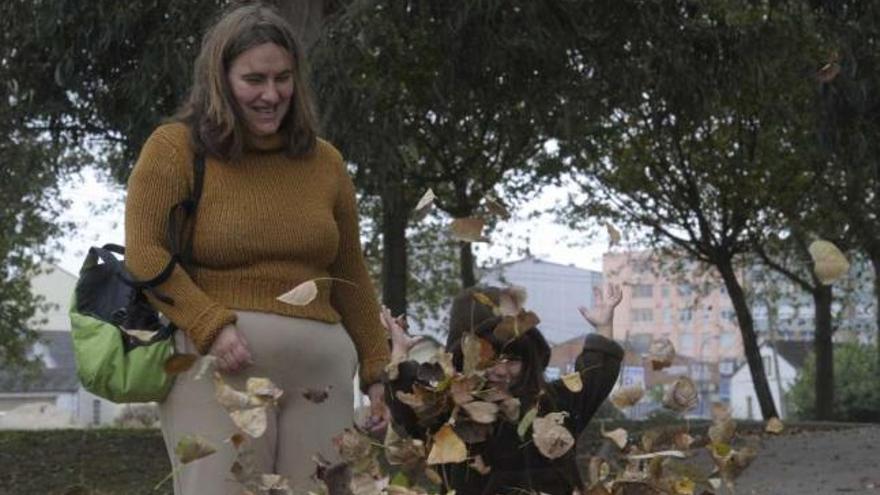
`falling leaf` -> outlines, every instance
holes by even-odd
[[[277,300],[284,303],[295,306],[305,306],[312,302],[318,295],[318,288],[315,280],[308,280],[298,285],[288,292],[277,297]]]
[[[328,385],[322,389],[310,388],[306,388],[302,390],[302,396],[306,399],[316,404],[322,403],[329,397],[329,393],[332,389],[332,385]]]
[[[433,436],[432,446],[426,464],[431,465],[463,462],[467,457],[467,448],[464,441],[456,434],[451,425],[445,423]]]
[[[443,479],[435,469],[431,468],[426,468],[424,471],[425,477],[430,481],[436,485],[443,485]]]
[[[605,226],[610,239],[609,247],[613,247],[619,244],[622,238],[622,236],[618,229],[616,229],[614,225],[607,221],[606,220]]]
[[[522,439],[524,439],[527,432],[530,427],[537,416],[538,412],[537,407],[533,407],[526,412],[523,416],[518,425],[517,430],[518,436]]]
[[[645,392],[641,385],[637,384],[628,386],[621,387],[610,396],[610,402],[619,409],[622,409],[633,406],[641,400]]]
[[[628,442],[628,432],[622,428],[618,428],[614,430],[605,432],[604,425],[602,425],[601,434],[604,437],[609,439],[621,450],[625,448]]]
[[[125,333],[133,337],[142,343],[150,343],[154,337],[158,334],[158,331],[146,330],[126,329],[122,329]]]
[[[283,394],[283,391],[273,383],[270,379],[262,377],[249,377],[246,383],[246,391],[250,399],[251,405],[277,405],[278,401]]]
[[[194,354],[174,354],[165,361],[163,368],[165,372],[170,375],[177,375],[187,371],[194,365],[198,358],[198,356]]]
[[[576,371],[562,376],[561,380],[565,387],[570,391],[574,393],[580,392],[583,388],[583,384],[581,376],[581,373]]]
[[[439,364],[445,377],[453,377],[457,372],[454,365],[454,357],[452,353],[441,350],[431,357],[429,362]]]
[[[487,195],[485,198],[485,204],[488,211],[504,220],[508,220],[511,216],[507,208],[502,204],[500,200],[491,195]]]
[[[469,465],[473,469],[482,475],[488,475],[491,471],[491,466],[486,465],[481,455],[477,455]]]
[[[640,454],[630,455],[626,456],[627,459],[634,460],[647,460],[659,457],[670,457],[675,458],[684,459],[688,456],[683,452],[675,450],[666,450],[645,454]]]
[[[780,434],[784,429],[784,425],[780,419],[776,417],[771,417],[767,422],[765,429],[766,432],[773,434]]]
[[[541,321],[534,312],[528,311],[524,311],[515,316],[505,316],[498,325],[494,328],[493,333],[495,337],[503,342],[508,342],[517,338],[528,330],[537,326]]]
[[[265,407],[253,407],[253,408],[231,411],[229,414],[234,424],[246,434],[253,438],[259,438],[265,433],[267,426],[267,415]]]
[[[499,408],[497,404],[491,402],[479,401],[472,401],[461,406],[475,422],[485,424],[493,423],[497,418]]]
[[[414,216],[413,220],[417,222],[425,218],[432,208],[436,197],[432,189],[429,188],[424,194],[418,202],[414,210]]]
[[[245,442],[246,438],[242,433],[236,432],[226,440],[230,443],[237,449]]]
[[[342,460],[348,462],[354,462],[370,456],[372,453],[372,446],[371,439],[365,435],[352,428],[346,428],[343,432],[333,438],[333,442]]]
[[[693,495],[696,487],[694,482],[687,478],[682,478],[673,482],[673,487],[675,495]]]
[[[471,333],[466,333],[462,340],[461,347],[463,359],[463,372],[467,374],[471,373],[477,369],[480,363],[481,347],[480,338]]]
[[[426,455],[426,449],[423,441],[419,439],[407,438],[401,438],[396,432],[393,427],[386,428],[386,435],[384,443],[386,461],[391,465],[397,466],[402,465],[411,469],[415,466],[422,463]]]
[[[218,358],[212,355],[203,355],[199,360],[199,366],[193,380],[201,380],[207,373],[213,369],[215,365]]]
[[[524,305],[527,298],[527,292],[525,288],[520,286],[511,285],[501,290],[498,297],[499,301],[493,312],[498,316],[518,316],[524,309]]]
[[[648,353],[652,365],[652,369],[656,371],[671,366],[675,357],[675,349],[671,341],[667,338],[659,338],[651,342]]]
[[[512,397],[499,402],[499,405],[501,412],[505,419],[511,422],[516,422],[519,420],[519,416],[521,409],[521,404],[520,399]]]
[[[814,273],[823,285],[830,285],[839,280],[846,275],[851,265],[843,254],[833,243],[823,240],[816,240],[809,246],[808,250],[814,263]]]
[[[473,444],[485,442],[487,439],[491,430],[491,425],[483,424],[468,420],[459,418],[453,427],[457,435],[467,444]]]
[[[832,62],[823,66],[816,74],[817,80],[821,83],[826,84],[832,81],[840,74],[841,70],[841,66],[836,62]]]
[[[692,436],[685,432],[677,432],[673,438],[673,442],[676,447],[681,450],[688,450],[695,440]]]
[[[663,400],[663,405],[672,410],[680,413],[693,408],[698,404],[699,396],[695,384],[690,378],[682,376],[676,379],[676,381],[667,387]]]
[[[479,377],[474,375],[468,376],[458,376],[453,379],[450,384],[449,393],[455,404],[462,405],[474,400],[473,391],[480,385],[481,381]]]
[[[451,229],[452,237],[457,240],[464,242],[488,242],[488,238],[484,237],[482,232],[485,224],[484,220],[480,218],[457,218],[452,222]]]
[[[535,418],[532,425],[533,431],[532,437],[535,445],[538,449],[540,453],[549,459],[556,459],[567,453],[573,446],[575,442],[574,438],[571,433],[564,425],[564,419],[567,413],[563,412],[554,412],[542,417]]]
[[[215,393],[215,397],[219,404],[229,411],[241,409],[251,406],[251,402],[248,394],[239,391],[226,384],[219,373],[215,372],[214,375]]]
[[[282,476],[277,474],[261,474],[261,489],[267,492],[278,493],[271,490],[281,491],[280,492],[292,495],[293,492],[289,485],[288,480]]]
[[[216,452],[216,448],[203,438],[197,435],[186,435],[179,440],[175,448],[175,453],[182,464],[187,464],[191,462],[208,456]]]
[[[736,424],[734,420],[728,417],[728,418],[717,421],[708,428],[708,436],[711,442],[717,444],[728,444],[732,439],[736,430]]]
[[[723,403],[719,402],[713,402],[711,405],[710,411],[713,422],[717,423],[723,421],[732,417],[732,412],[729,406]]]
[[[590,484],[594,486],[602,486],[598,484],[610,475],[610,468],[607,462],[602,457],[596,456],[591,456],[588,467],[588,472]],[[604,493],[608,493],[606,490]]]

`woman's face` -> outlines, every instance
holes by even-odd
[[[503,391],[509,391],[510,386],[518,380],[522,372],[522,361],[515,359],[501,359],[488,369],[486,376],[490,386]]]
[[[292,56],[287,50],[273,43],[264,43],[251,48],[242,53],[232,61],[227,74],[229,84],[247,128],[255,136],[264,136],[276,133],[289,109],[293,91],[293,75]]]

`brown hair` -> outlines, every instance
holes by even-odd
[[[526,404],[533,403],[544,388],[545,384],[543,373],[548,365],[551,351],[548,343],[537,328],[530,328],[519,337],[509,342],[502,342],[493,335],[494,328],[501,320],[490,307],[477,301],[473,294],[478,292],[488,297],[496,306],[499,302],[502,289],[492,286],[486,286],[465,289],[454,298],[450,312],[449,327],[446,350],[452,353],[455,366],[461,369],[463,362],[461,347],[461,340],[466,333],[473,332],[491,344],[496,352],[518,358],[522,363],[523,367],[520,377],[511,385],[511,392]]]
[[[187,99],[173,118],[191,126],[195,149],[227,160],[240,157],[244,151],[246,129],[229,85],[227,74],[231,64],[239,55],[256,46],[266,43],[273,43],[286,50],[292,57],[294,91],[290,107],[280,127],[285,149],[290,156],[304,156],[314,149],[317,132],[317,119],[311,90],[306,75],[306,65],[303,51],[290,26],[273,8],[258,3],[236,6],[225,12],[204,35],[199,55],[195,62],[192,86]]]

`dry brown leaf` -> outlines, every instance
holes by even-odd
[[[696,487],[695,483],[691,480],[687,478],[682,478],[677,480],[673,484],[673,490],[675,495],[693,495]]]
[[[436,485],[442,485],[444,481],[440,475],[435,469],[431,468],[426,468],[424,471],[425,477],[430,481]]]
[[[491,466],[486,465],[481,455],[477,455],[469,464],[469,468],[470,467],[482,475],[488,475],[491,471]]]
[[[193,378],[195,380],[201,380],[207,373],[213,369],[215,364],[217,360],[217,357],[212,355],[205,355],[200,358],[198,362],[199,366],[197,371]]]
[[[583,390],[583,383],[581,373],[576,371],[562,376],[561,380],[565,387],[570,391],[574,393],[577,393]]]
[[[245,442],[246,438],[242,433],[236,432],[226,440],[230,443],[237,449]]]
[[[814,263],[814,273],[821,283],[826,285],[830,285],[839,280],[846,275],[850,268],[850,264],[844,255],[833,243],[823,240],[816,240],[809,246],[808,250]]]
[[[315,280],[308,280],[298,285],[291,290],[277,297],[277,300],[284,303],[295,306],[305,306],[312,302],[318,295],[318,288]]]
[[[614,225],[607,221],[606,220],[605,225],[610,240],[609,247],[613,247],[617,245],[621,242],[622,238],[620,231],[616,229]]]
[[[293,492],[289,485],[288,480],[282,476],[277,474],[261,474],[261,489],[267,492],[279,494],[277,493],[279,492],[292,495]],[[275,492],[271,491],[275,490]]]
[[[328,385],[322,389],[311,388],[307,388],[302,390],[302,396],[306,399],[316,404],[324,403],[329,396],[329,394],[332,389],[332,385]]]
[[[485,205],[488,211],[493,214],[504,220],[508,220],[511,216],[507,208],[496,198],[492,195],[488,195],[484,198],[485,200]]]
[[[414,216],[413,220],[417,222],[423,220],[431,210],[436,197],[432,189],[429,188],[423,195],[418,202],[414,210]]]
[[[247,409],[243,409],[232,411],[229,414],[234,424],[247,435],[253,438],[260,438],[265,432],[267,427],[268,421],[266,410],[264,407],[254,407]]]
[[[735,434],[736,428],[736,423],[733,419],[728,417],[728,418],[716,422],[708,428],[708,436],[711,442],[715,444],[729,444]]]
[[[817,71],[816,76],[817,80],[821,83],[826,84],[832,81],[840,74],[841,70],[841,66],[836,62],[830,62]]]
[[[685,432],[679,432],[674,435],[673,439],[673,443],[677,449],[682,450],[688,450],[695,440],[692,436]]]
[[[198,359],[198,356],[194,354],[174,354],[165,361],[163,368],[165,372],[170,375],[177,375],[188,371],[195,363]]]
[[[464,404],[461,406],[467,413],[473,421],[483,424],[489,424],[495,422],[499,411],[499,407],[496,403],[481,401],[473,401]]]
[[[465,376],[458,376],[454,377],[450,384],[449,393],[454,403],[458,405],[462,405],[474,400],[473,392],[480,385],[481,381],[479,377],[475,375],[469,375]]]
[[[619,409],[623,409],[634,405],[640,401],[643,397],[645,392],[642,386],[638,384],[621,387],[610,396],[610,402]]]
[[[681,459],[684,459],[688,456],[683,452],[675,450],[666,450],[643,454],[635,454],[626,456],[627,459],[634,460],[648,460],[660,457],[669,457]]]
[[[467,448],[465,443],[455,432],[451,425],[445,423],[433,436],[432,446],[426,464],[431,465],[463,462],[467,457]]]
[[[453,220],[451,227],[452,238],[464,242],[490,242],[483,234],[483,230],[485,223],[483,219],[479,218],[458,218]]]
[[[535,419],[532,424],[533,432],[532,438],[540,453],[549,459],[555,459],[560,457],[567,453],[573,446],[575,442],[574,438],[571,433],[564,425],[564,419],[567,413],[561,412],[555,412]]]
[[[384,443],[386,459],[390,465],[402,465],[410,469],[422,463],[427,453],[423,441],[419,439],[405,438],[401,438],[396,432],[393,427],[388,427]]]
[[[710,409],[711,415],[713,422],[717,423],[732,418],[732,412],[729,406],[723,403],[719,402],[713,402]]]
[[[672,365],[675,357],[675,348],[671,341],[667,338],[659,338],[651,342],[648,353],[652,366],[653,371],[660,370]]]
[[[351,463],[356,462],[371,456],[372,452],[372,446],[370,438],[351,428],[346,428],[343,432],[333,438],[333,443],[343,461]]]
[[[229,411],[249,407],[251,403],[249,396],[242,392],[236,390],[224,382],[220,373],[214,372],[215,396],[219,404]]]
[[[262,377],[249,377],[246,383],[246,391],[250,398],[251,405],[277,405],[278,401],[283,394],[283,391],[273,383],[270,379]]]
[[[663,405],[672,410],[680,413],[692,409],[698,404],[699,398],[696,386],[690,378],[682,376],[667,387],[663,400]]]
[[[499,402],[499,406],[502,414],[507,421],[514,423],[518,421],[521,410],[521,404],[520,399],[512,397]]]
[[[191,462],[208,456],[216,452],[216,448],[205,439],[197,435],[186,435],[179,440],[175,448],[175,453],[179,461],[183,464],[187,464]]]
[[[498,325],[494,328],[493,333],[495,337],[503,342],[508,342],[517,338],[528,330],[537,326],[541,322],[536,314],[530,311],[524,311],[515,316],[505,316]]]
[[[478,368],[481,360],[481,347],[480,338],[471,333],[468,333],[463,336],[461,347],[463,358],[463,373],[470,374]]]
[[[498,306],[493,302],[491,298],[485,294],[481,292],[473,292],[473,298],[479,303],[494,309]]]
[[[607,478],[610,473],[610,468],[607,462],[602,457],[596,456],[591,456],[588,467],[588,474],[590,485],[594,487],[601,487],[600,483]],[[592,491],[587,493],[593,493]],[[606,490],[604,493],[608,493]]]
[[[775,417],[771,417],[767,422],[765,429],[766,432],[773,434],[780,434],[784,429],[784,424],[779,418]]]
[[[622,428],[618,428],[614,430],[610,431],[605,431],[603,423],[601,430],[601,435],[606,438],[610,439],[618,448],[618,449],[623,450],[626,446],[628,442],[628,432]]]
[[[518,316],[524,309],[524,305],[527,298],[527,292],[525,288],[520,286],[511,285],[502,289],[499,294],[499,300],[498,304],[494,309],[496,316]]]

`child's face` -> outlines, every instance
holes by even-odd
[[[503,391],[508,391],[511,384],[516,383],[522,372],[522,361],[512,358],[504,358],[496,362],[493,366],[489,368],[486,375],[490,386]]]

